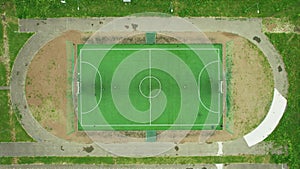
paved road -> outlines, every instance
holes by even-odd
[[[34,118],[29,110],[25,95],[25,82],[28,66],[39,49],[49,41],[63,32],[71,29],[83,31],[95,31],[114,18],[70,19],[72,18],[56,18],[58,19],[38,20],[20,20],[20,32],[36,32],[23,47],[16,58],[12,71],[11,82],[11,93],[12,103],[18,107],[22,115],[21,123],[30,136],[35,139],[38,143],[0,143],[0,156],[4,155],[15,156],[40,155],[48,155],[67,156],[71,154],[75,156],[84,156],[88,154],[81,151],[87,145],[68,142],[58,138],[45,130]],[[263,52],[267,58],[273,70],[275,86],[286,97],[288,85],[286,74],[282,60],[280,56],[268,40],[261,30],[261,19],[246,19],[240,20],[207,18],[186,18],[203,31],[223,31],[235,33],[245,37],[258,46]],[[172,149],[160,155],[177,156],[196,156],[219,155],[220,150],[217,143],[208,144],[202,143],[187,143],[183,144],[178,144],[180,148],[178,152]],[[170,31],[163,23],[178,24],[173,26],[174,31],[183,30],[188,31],[190,28],[184,26],[184,24],[173,22],[174,17],[168,18],[148,17],[133,21],[129,19],[124,23],[130,25],[133,22],[138,25],[138,31],[147,31],[156,29],[160,29],[164,31]],[[249,148],[242,138],[241,138],[233,141],[224,142],[222,150],[224,155],[255,154],[266,154],[271,146],[265,142]],[[95,150],[88,155],[100,156],[113,155],[105,151],[97,145],[93,145]],[[122,22],[116,29],[129,32],[135,30],[128,30]],[[258,43],[253,40],[254,35],[260,37],[262,42]],[[124,149],[123,151],[132,151],[133,157],[136,152],[132,149]],[[281,65],[282,71],[278,72],[278,65]],[[60,150],[60,146],[64,147],[65,151]],[[152,22],[146,22],[150,18]],[[115,144],[115,148],[121,145]],[[110,32],[115,30],[106,30]]]
[[[193,165],[187,164],[181,165],[181,164],[159,165],[148,165],[138,164],[136,165],[8,165],[0,165],[0,169],[51,169],[55,168],[56,169],[287,169],[289,168],[285,165],[279,164],[229,164],[223,165],[225,164],[219,164],[218,166],[214,164],[197,164]]]

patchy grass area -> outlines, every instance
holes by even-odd
[[[22,118],[19,112],[17,111],[19,110],[13,110],[12,124],[14,125],[15,131],[15,141],[18,142],[34,142],[34,141],[27,133],[22,126],[19,121],[20,118]]]
[[[0,164],[12,164],[13,160],[13,157],[0,157]]]
[[[23,46],[28,39],[32,36],[32,33],[22,33],[14,32],[18,30],[18,25],[12,22],[9,22],[8,31],[9,48],[10,64],[10,68],[12,68],[15,58],[16,58],[19,51]],[[12,119],[12,125],[14,125],[15,129],[15,141],[33,141],[33,139],[29,136],[28,135],[23,128],[17,118],[18,114],[14,110],[14,113]]]
[[[34,34],[32,33],[18,33],[18,24],[11,22],[9,22],[7,32],[8,32],[9,46],[10,63],[10,67],[12,68],[14,61],[19,51],[23,46],[28,39]]]
[[[10,116],[9,112],[10,108],[8,102],[9,101],[8,96],[8,91],[0,91],[0,105],[1,109],[0,114],[1,119],[0,126],[0,142],[6,142],[11,141],[11,127],[9,122],[10,120]],[[7,82],[6,75],[7,71],[6,70],[5,64],[2,62],[0,62],[0,86],[5,86]],[[0,57],[3,57],[4,50],[3,39],[3,30],[2,21],[0,21]],[[3,12],[3,10],[0,6],[0,14],[4,13]],[[2,164],[2,159],[0,159],[0,164]]]
[[[11,134],[12,126],[10,124],[10,116],[9,111],[10,109],[8,101],[8,91],[0,91],[0,105],[1,109],[0,114],[1,119],[0,128],[0,133],[1,137],[0,138],[0,142],[10,142],[11,140]]]
[[[183,16],[208,16],[247,17],[286,17],[300,26],[299,16],[300,12],[299,11],[300,1],[296,0],[277,0],[259,1],[259,4],[257,1],[221,0],[212,1],[210,0],[173,0],[169,1],[153,0],[134,0],[130,3],[125,4],[120,0],[105,0],[97,1],[83,0],[69,1],[65,4],[60,3],[60,1],[53,1],[45,0],[33,1],[15,0],[17,11],[17,16],[20,18],[39,18],[75,16],[77,17],[94,16],[124,16],[136,13],[147,12],[153,12],[170,13],[170,7],[172,6],[174,10],[174,15]],[[78,6],[80,10],[77,10]]]
[[[77,0],[69,1],[65,4],[63,4],[59,1],[51,1],[47,0],[31,1],[16,0],[17,12],[17,16],[20,18],[37,18],[59,17],[74,16],[78,17],[87,16],[123,16],[147,11],[152,12],[167,12],[170,4],[170,1],[152,0],[135,0],[131,3],[125,4],[120,0],[103,0],[99,1],[81,0]],[[78,6],[80,10],[77,9]]]
[[[1,119],[0,128],[0,142],[4,142],[21,141],[33,141],[33,140],[25,131],[17,119],[17,118],[15,115],[15,114],[10,115],[10,104],[8,98],[8,92],[10,91],[0,91],[0,105],[1,109],[0,114]],[[15,130],[15,139],[14,141],[12,135],[13,127]]]
[[[0,63],[0,86],[6,86],[7,85],[6,82],[7,84],[6,75],[6,69],[5,65],[1,62]]]
[[[138,158],[116,157],[22,157],[18,158],[18,164],[31,164],[35,163],[48,164],[195,164],[204,163],[208,164],[223,163],[265,163],[270,162],[270,156],[227,156],[225,157],[215,156],[199,157],[193,156],[195,157],[158,157]],[[0,157],[0,162],[4,162],[1,164],[11,164],[11,157]]]
[[[285,113],[279,125],[276,129],[271,135],[268,139],[269,140],[273,141],[279,145],[288,147],[288,153],[287,157],[279,156],[275,158],[278,162],[284,161],[289,163],[289,166],[293,169],[300,169],[300,106],[300,68],[299,70],[300,63],[300,59],[299,55],[300,51],[300,34],[267,34],[270,40],[278,51],[279,51],[283,58],[286,68],[288,74],[289,86],[288,101],[288,105]]]
[[[30,136],[28,136],[19,122],[15,113],[11,113],[11,111],[8,93],[10,91],[0,91],[0,99],[1,115],[0,132],[1,134],[0,141],[4,142],[19,141],[34,141]],[[17,18],[15,16],[15,7],[13,1],[0,1],[0,10],[1,14],[5,12],[6,14],[5,19],[8,23],[7,28],[7,33],[8,41],[9,45],[10,67],[12,67],[14,61],[19,51],[24,44],[32,34],[14,32],[18,30]],[[6,76],[11,70],[7,68],[4,62],[0,62],[0,85],[3,86],[8,85]],[[3,32],[3,28],[1,23],[0,30],[1,35],[0,42],[0,54],[2,55],[4,51]]]
[[[0,55],[1,57],[4,51],[3,46],[3,27],[1,21],[0,23]],[[0,9],[0,13],[3,13],[1,11]]]

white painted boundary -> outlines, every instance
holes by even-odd
[[[151,90],[152,92],[151,85],[152,85],[151,78],[149,80],[149,93],[150,91],[149,96],[150,96],[149,101],[150,105],[149,110],[149,124],[152,125],[152,105]],[[149,62],[148,60],[149,64],[149,75],[150,77],[152,76],[152,72],[151,68],[152,70],[151,59],[151,50],[148,50],[148,56]]]
[[[81,95],[82,87],[81,79],[82,73],[82,62],[81,64],[82,60],[82,52],[80,49],[79,62],[80,75],[79,80],[80,85],[79,88],[80,86],[79,95],[79,99],[80,105],[79,103],[80,107],[80,113],[78,111],[78,115],[80,114],[80,124],[83,124],[82,111],[82,93]]]
[[[88,48],[86,49],[80,49],[80,76],[82,75],[81,72],[82,56],[82,52],[85,51],[90,51],[99,50],[103,51],[114,50],[122,50],[135,51],[148,50],[149,52],[149,64],[150,62],[149,69],[151,66],[151,51],[172,50],[178,51],[182,50],[203,51],[208,50],[217,51],[217,58],[218,60],[213,62],[218,62],[218,78],[220,82],[220,53],[218,48],[150,48],[152,49],[144,48],[135,48],[137,49],[129,48],[117,48],[113,49],[107,48]],[[82,116],[87,113],[82,113],[82,104],[81,93],[79,93],[80,97],[80,104],[81,106],[80,115],[81,126],[90,127],[95,127],[118,126],[122,126],[127,127],[127,126],[131,127],[140,126],[167,126],[165,127],[174,126],[184,127],[197,126],[204,126],[219,125],[221,113],[220,112],[220,95],[222,94],[219,94],[218,99],[219,104],[218,108],[218,112],[214,112],[218,114],[218,120],[217,124],[178,124],[180,125],[172,124],[152,124],[151,121],[151,115],[152,117],[151,108],[151,98],[150,101],[150,115],[149,113],[150,119],[150,123],[148,124],[134,124],[136,125],[128,124],[110,124],[102,125],[97,124],[93,125],[87,124],[83,124],[83,121]],[[151,68],[150,71],[149,73],[151,77]],[[80,84],[80,88],[81,90],[81,86]],[[207,66],[206,64],[205,67]],[[100,77],[101,79],[101,74]]]
[[[154,124],[152,123],[151,125],[149,124],[107,124],[103,125],[99,124],[92,125],[94,124],[88,125],[85,124],[81,126],[94,127],[106,127],[113,126],[118,127],[116,126],[132,127],[146,127],[150,126],[158,127],[169,127],[173,126],[178,127],[187,127],[200,126],[204,126],[219,125],[217,124],[172,124],[174,123],[170,124]]]
[[[98,75],[100,79],[100,97],[97,103],[94,107],[89,110],[84,112],[82,111],[81,110],[81,114],[86,114],[91,112],[95,109],[97,108],[101,101],[102,97],[102,78],[100,73],[96,67],[90,63],[89,62],[81,61],[81,64],[86,64],[90,66],[95,70]],[[80,102],[80,106],[82,107],[82,99]]]
[[[201,50],[203,51],[208,50],[212,50],[219,51],[220,50],[217,48],[83,48],[79,50],[82,51],[95,51],[93,50],[100,51],[138,51],[149,50],[154,51],[171,50],[175,50],[179,51],[184,50],[192,51],[197,50],[201,51]],[[219,56],[219,52],[218,51],[218,53]]]
[[[283,115],[287,104],[287,100],[280,94],[276,88],[274,88],[274,92],[273,99],[270,109],[267,115],[263,121],[261,122],[259,126],[252,131],[246,135],[244,137],[245,140],[249,147],[250,147],[262,141],[270,135],[268,134],[271,134],[278,124]]]

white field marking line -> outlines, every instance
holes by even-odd
[[[212,126],[212,125],[216,126],[220,124],[150,124],[152,125],[148,124],[134,124],[136,125],[128,124],[113,124],[101,125],[95,124],[97,125],[83,125],[81,126],[92,127],[105,127],[116,126],[133,127],[138,127],[142,126],[147,127],[153,126],[151,127],[159,126],[163,126],[170,127],[174,126],[181,127],[185,127],[202,126]]]
[[[215,63],[220,62],[218,61],[215,61],[211,62],[205,65],[201,70],[198,76],[198,97],[201,104],[204,108],[210,112],[216,113],[220,113],[221,112],[217,112],[212,110],[207,107],[206,106],[202,101],[201,99],[201,95],[200,92],[201,94],[200,89],[200,82],[201,76],[203,72],[206,68],[208,66]]]
[[[73,72],[71,73],[72,74],[72,81],[71,81],[71,95],[72,95],[72,98],[74,96],[74,74],[75,74],[75,66],[74,66],[73,70],[72,70]],[[78,94],[78,91],[77,92],[76,94]],[[75,64],[74,64],[75,65]],[[77,83],[78,84],[78,83]],[[78,90],[78,89],[77,90]]]
[[[220,61],[221,63],[220,58],[220,54],[219,50],[217,51],[218,55],[218,85],[220,85],[219,83],[221,79],[220,78]],[[218,113],[219,111],[218,116],[218,124],[220,121],[220,113],[221,115],[220,110],[220,95],[222,94],[218,93]],[[217,87],[220,88],[219,86]]]
[[[101,85],[100,86],[100,96],[99,100],[95,106],[91,109],[89,111],[83,112],[82,113],[82,114],[86,114],[91,112],[92,111],[97,108],[101,101],[102,97],[102,78],[100,73],[96,67],[90,63],[88,62],[83,61],[82,63],[87,64],[94,68],[99,76],[100,78],[101,83],[100,81]]]
[[[150,106],[149,110],[150,114],[149,117],[150,115],[149,120],[151,122],[149,122],[151,126],[152,120],[152,100],[151,96],[152,98],[151,93],[151,72],[152,74],[151,69],[151,50],[148,50],[149,56],[149,77],[150,75],[149,84],[150,82],[149,87],[150,90],[149,91],[149,96],[150,96],[149,100]]]
[[[80,84],[77,80],[77,93],[76,94],[78,95],[80,91]]]
[[[140,81],[139,86],[139,91],[143,97],[147,98],[147,99],[151,98],[155,98],[160,94],[161,90],[161,83],[158,78],[157,78],[154,76],[149,76],[149,75],[145,77]],[[151,78],[155,79],[158,83],[159,85],[159,91],[153,96],[148,96],[143,93],[141,88],[143,87],[141,87],[144,80],[147,79],[148,77],[151,81]],[[152,84],[152,81],[151,82]]]
[[[217,48],[150,48],[152,49],[146,48],[110,48],[112,49],[106,48],[91,48],[89,49],[80,49],[80,51],[96,51],[94,50],[103,51],[125,51],[123,50],[128,51],[133,51],[150,50],[159,50],[157,51],[166,50],[176,50],[174,51],[178,50],[180,51],[180,50],[197,51],[197,50],[201,51],[206,50],[220,50]]]
[[[81,92],[82,90],[81,83],[80,84],[80,124],[82,125],[83,124],[82,121],[83,117],[82,119],[82,96]],[[80,60],[79,66],[80,68],[80,76],[79,74],[80,78],[80,80],[79,78],[80,82],[81,82],[82,68],[81,64],[82,58],[81,60],[82,55],[82,51],[80,50],[79,60]]]
[[[71,90],[72,94],[72,101],[73,105],[77,105],[77,114],[79,110],[78,109],[78,105],[76,104],[74,104],[74,100],[75,100],[73,97],[75,97],[73,96],[78,97],[80,90],[79,86],[79,82],[77,78],[78,76],[79,72],[78,72],[77,68],[78,70],[78,58],[75,59],[74,57],[74,66],[72,72],[73,70],[72,75],[72,79]],[[74,79],[77,79],[77,91],[76,95],[74,93]],[[77,71],[75,71],[76,69]],[[76,78],[74,78],[75,76]],[[78,104],[78,101],[77,102]]]
[[[223,95],[223,81],[220,81],[220,91]]]
[[[82,51],[88,51],[101,50],[105,51],[116,50],[120,50],[137,51],[144,50],[148,50],[150,49],[148,48],[144,48],[140,49],[136,48],[137,49],[129,48],[110,49],[108,48],[93,48],[89,49],[80,49],[80,62],[81,60]],[[178,49],[178,48],[154,48],[149,50],[175,50],[184,50],[197,51],[197,50],[201,51],[210,50],[214,50],[218,52],[219,55],[219,49],[217,48],[185,48]],[[219,125],[217,124],[200,124],[198,125],[192,125],[194,126],[198,126],[215,125]],[[218,122],[220,119],[220,112],[216,112],[218,113]],[[83,126],[98,126],[100,125],[81,125]],[[112,125],[103,125],[106,126],[114,126]],[[81,117],[81,124],[82,124],[82,115]],[[82,105],[81,107],[81,113],[82,111]],[[127,125],[120,125],[122,126],[126,126]],[[133,125],[129,125],[127,126],[132,126]],[[219,56],[218,59],[219,61]],[[80,70],[81,73],[81,68]],[[81,67],[81,63],[80,66]],[[208,111],[210,111],[209,109]],[[181,126],[180,124],[179,126]],[[198,91],[199,93],[199,90]]]
[[[219,50],[217,50],[218,56],[217,55],[218,63],[218,84],[219,86],[220,79],[220,65],[221,61],[220,58],[220,54]],[[217,121],[218,119],[218,124],[219,124],[221,119],[220,104],[220,99],[221,93],[219,93],[218,96],[218,117]],[[221,87],[217,87],[219,88]]]
[[[152,78],[158,82],[159,88],[159,89],[156,95],[152,96],[152,94],[150,98],[152,99],[155,98],[160,94],[161,90],[161,84],[160,80],[156,77],[151,75],[151,79]],[[151,84],[152,84],[152,80],[150,79],[151,80]],[[151,88],[150,88],[151,90],[153,89]],[[151,71],[151,73],[152,73],[152,72]]]

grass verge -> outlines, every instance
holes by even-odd
[[[1,62],[0,63],[0,86],[6,86],[7,85],[6,76],[6,69],[5,65]]]
[[[0,56],[2,56],[2,55],[4,51],[3,45],[4,47],[3,42],[3,26],[1,21],[0,24]],[[1,9],[0,12],[1,13],[2,13]]]
[[[15,128],[16,142],[34,142],[34,140],[29,136],[20,123],[17,116],[18,116],[18,113],[14,112],[13,119],[12,117],[13,124]]]
[[[223,163],[263,163],[270,162],[270,156],[226,156],[222,157],[218,156],[209,156],[205,157],[158,157],[138,158],[116,157],[18,157],[18,164],[32,164],[36,163],[49,164],[104,164],[195,164],[204,163],[208,164]],[[3,164],[11,164],[11,157],[0,157],[0,163],[2,160]]]
[[[0,128],[0,133],[1,137],[0,138],[0,142],[7,142],[11,141],[11,134],[12,126],[10,124],[10,116],[9,111],[10,109],[8,101],[8,91],[0,91],[0,105],[1,109],[0,114],[1,119]]]
[[[34,34],[32,33],[21,33],[17,32],[18,30],[18,24],[11,22],[9,22],[7,32],[8,32],[9,46],[10,63],[10,67],[12,68],[14,61],[19,51],[23,46],[28,39]]]
[[[278,162],[287,161],[291,169],[299,169],[300,167],[300,112],[300,71],[299,67],[300,63],[300,59],[299,55],[300,51],[300,34],[282,34],[267,34],[270,40],[282,56],[285,64],[288,75],[289,85],[288,102],[287,107],[285,113],[276,130],[272,133],[268,139],[274,142],[278,145],[287,146],[288,154],[287,156],[278,156],[273,159]]]
[[[105,0],[97,1],[83,0],[69,1],[65,4],[60,3],[60,1],[51,1],[45,0],[33,1],[15,0],[17,11],[17,16],[20,18],[37,18],[60,17],[82,17],[91,16],[95,17],[104,16],[124,16],[136,13],[147,12],[153,12],[170,13],[172,7],[174,10],[172,14],[186,17],[187,16],[208,16],[247,17],[286,17],[294,23],[300,25],[299,17],[300,11],[299,13],[300,0],[280,0],[256,1],[220,0],[216,1],[188,0],[183,1],[179,0],[164,1],[158,0],[134,0],[130,3],[124,3],[120,0]]]
[[[8,94],[9,91],[0,91],[0,104],[2,109],[1,114],[0,132],[1,134],[0,141],[10,142],[11,141],[33,141],[31,137],[29,137],[19,122],[16,113],[10,114],[10,104]],[[18,53],[21,48],[28,39],[32,34],[20,33],[16,32],[18,29],[17,19],[15,16],[16,14],[14,1],[0,1],[0,10],[1,14],[5,12],[5,19],[8,23],[7,28],[7,35],[9,46],[10,68],[11,68]],[[10,70],[7,70],[4,63],[0,62],[0,85],[7,85],[6,74],[10,72]],[[0,28],[1,34],[0,45],[1,53],[3,50],[3,40],[2,36],[3,32],[2,23]],[[15,139],[12,139],[12,131],[14,131]]]

